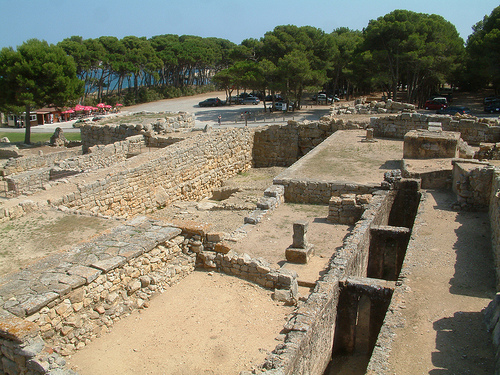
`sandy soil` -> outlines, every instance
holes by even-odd
[[[293,308],[271,301],[271,292],[258,286],[239,279],[217,273],[195,272],[178,284],[152,300],[150,308],[138,311],[114,325],[113,330],[75,354],[69,361],[72,367],[82,375],[143,374],[163,374],[182,375],[205,374],[236,374],[240,371],[247,370],[262,363],[267,353],[273,350],[277,343],[276,339]]]
[[[18,271],[22,268],[50,254],[61,252],[82,241],[86,241],[93,236],[98,234],[109,228],[119,225],[120,221],[79,215],[70,215],[54,210],[48,210],[34,212],[23,217],[0,224],[0,275]]]

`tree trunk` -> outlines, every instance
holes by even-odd
[[[31,129],[30,110],[30,104],[26,104],[25,107],[25,139],[24,143],[27,144],[31,144],[30,137]]]

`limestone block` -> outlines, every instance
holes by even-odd
[[[290,247],[286,249],[285,254],[287,261],[292,263],[307,264],[310,258],[314,253],[314,246],[310,244],[303,248],[298,248]]]

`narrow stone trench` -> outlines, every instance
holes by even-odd
[[[466,373],[483,374],[492,373],[494,358],[491,342],[483,325],[480,310],[486,306],[495,292],[493,264],[489,240],[490,236],[487,213],[455,212],[450,209],[455,197],[451,191],[428,191],[420,206],[423,211],[420,225],[422,229],[417,229],[413,239],[417,244],[418,254],[411,254],[409,260],[411,271],[403,276],[411,286],[408,290],[408,301],[403,312],[405,319],[402,330],[397,333],[391,354],[391,374],[419,374],[447,370],[451,373]],[[373,336],[373,314],[377,312],[377,304],[371,303],[369,298],[344,291],[339,301],[333,358],[324,375],[358,375],[365,374],[375,342]],[[396,227],[394,234],[380,228],[371,228],[370,257],[367,277],[397,281],[410,236],[404,235],[403,227]],[[399,202],[396,198],[388,224],[402,223],[413,226],[417,207],[411,201],[405,205],[406,196]],[[391,298],[381,302],[378,319],[383,320]],[[452,323],[444,337],[442,330],[443,322]],[[382,320],[375,324],[380,329]],[[470,319],[458,319],[457,317],[470,317]],[[391,263],[395,268],[386,266]],[[386,309],[381,313],[384,304]]]

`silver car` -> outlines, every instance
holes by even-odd
[[[242,104],[252,104],[256,105],[260,103],[260,99],[256,97],[252,96],[249,96],[244,99]]]

